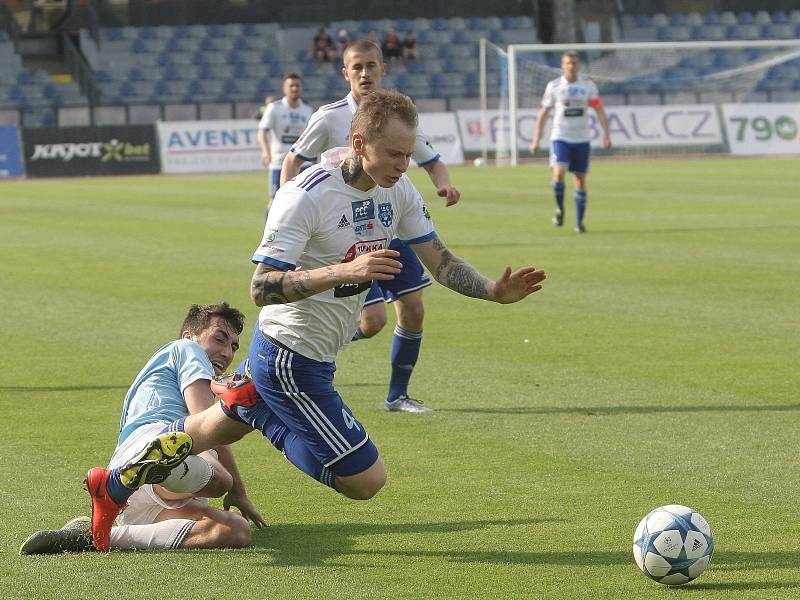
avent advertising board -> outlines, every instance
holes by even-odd
[[[217,121],[190,121],[158,122],[157,127],[161,154],[163,173],[200,173],[256,171],[264,169],[261,163],[261,152],[257,136],[257,122],[253,120],[221,120]]]

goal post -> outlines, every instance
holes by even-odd
[[[481,42],[481,89],[482,135],[486,138],[484,156],[494,155],[500,164],[507,155],[510,165],[517,165],[521,156],[526,156],[540,102],[547,82],[560,76],[560,55],[569,50],[577,51],[581,59],[581,71],[596,82],[608,113],[614,107],[625,107],[629,114],[636,109],[639,116],[656,114],[656,108],[675,105],[712,107],[727,103],[800,101],[800,40],[754,40],[745,41],[653,42],[553,45],[541,44],[511,45],[504,49],[485,41]],[[645,144],[636,145],[635,140],[624,147],[618,146],[612,151],[632,154],[654,150]],[[485,125],[492,119],[501,123],[500,128]],[[688,140],[684,151],[692,151],[693,140]],[[493,64],[497,77],[497,85],[492,84]],[[680,151],[680,146],[673,144],[670,151]],[[662,144],[660,148],[665,151],[669,146]]]

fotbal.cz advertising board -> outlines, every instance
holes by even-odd
[[[160,171],[154,128],[149,125],[135,126],[114,126],[47,128],[27,128],[22,131],[27,175],[31,177],[52,177],[139,174],[154,174]]]
[[[680,146],[705,146],[722,144],[722,133],[714,104],[697,105],[605,106],[612,143],[615,147]],[[471,152],[480,151],[482,127],[480,110],[462,110],[457,113],[464,149]],[[487,119],[488,147],[493,149],[507,140],[510,132],[508,112],[488,111]],[[518,150],[527,150],[531,144],[536,124],[538,109],[523,109],[517,111]],[[592,146],[599,146],[602,142],[602,131],[595,114],[592,110],[589,117]],[[552,110],[541,141],[542,148],[549,147],[549,133],[553,115]]]
[[[800,103],[749,103],[747,104],[723,104],[722,111],[731,154],[745,155],[800,154]]]
[[[20,146],[19,131],[16,126],[0,126],[0,179],[7,178],[15,178],[24,176],[22,157]]]
[[[261,152],[257,135],[257,123],[253,120],[218,120],[214,121],[189,121],[159,122],[157,125],[163,173],[198,173],[255,171],[264,169],[261,163]]]
[[[435,113],[419,113],[419,127],[426,135],[433,148],[440,154],[440,159],[446,164],[460,164],[464,162],[464,157],[455,113],[439,112]]]

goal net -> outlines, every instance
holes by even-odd
[[[544,89],[549,81],[560,76],[561,55],[568,50],[577,50],[581,59],[581,72],[596,81],[609,119],[613,149],[609,152],[628,154],[709,152],[725,150],[724,132],[720,129],[717,111],[720,104],[756,102],[800,102],[800,40],[759,40],[734,42],[627,43],[556,45],[511,45],[506,50],[483,40],[481,44],[481,105],[485,157],[516,165],[521,158],[527,158]],[[601,130],[591,110],[593,145],[600,145]],[[542,139],[542,148],[549,146],[549,125]]]

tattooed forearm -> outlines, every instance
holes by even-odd
[[[360,159],[349,157],[342,164],[342,175],[345,183],[349,184],[357,180],[363,174],[363,167]]]
[[[450,252],[439,239],[435,238],[433,242],[434,247],[441,252],[441,261],[434,273],[435,279],[450,289],[466,296],[489,300],[489,293],[488,288],[489,280],[470,265]]]
[[[310,271],[300,271],[290,274],[295,277],[290,279],[295,293],[298,299],[305,298],[314,294],[315,292],[306,285],[310,283],[311,277]]]
[[[251,283],[251,297],[256,305],[261,306],[290,303],[310,297],[332,286],[327,282],[321,287],[317,270],[301,270],[285,272],[276,270],[260,265],[253,276]],[[335,279],[335,270],[330,266],[324,271],[331,279]]]
[[[251,296],[254,302],[259,306],[264,306],[274,304],[282,304],[289,301],[284,292],[284,281],[286,273],[274,271],[268,271],[255,274],[251,283]]]

